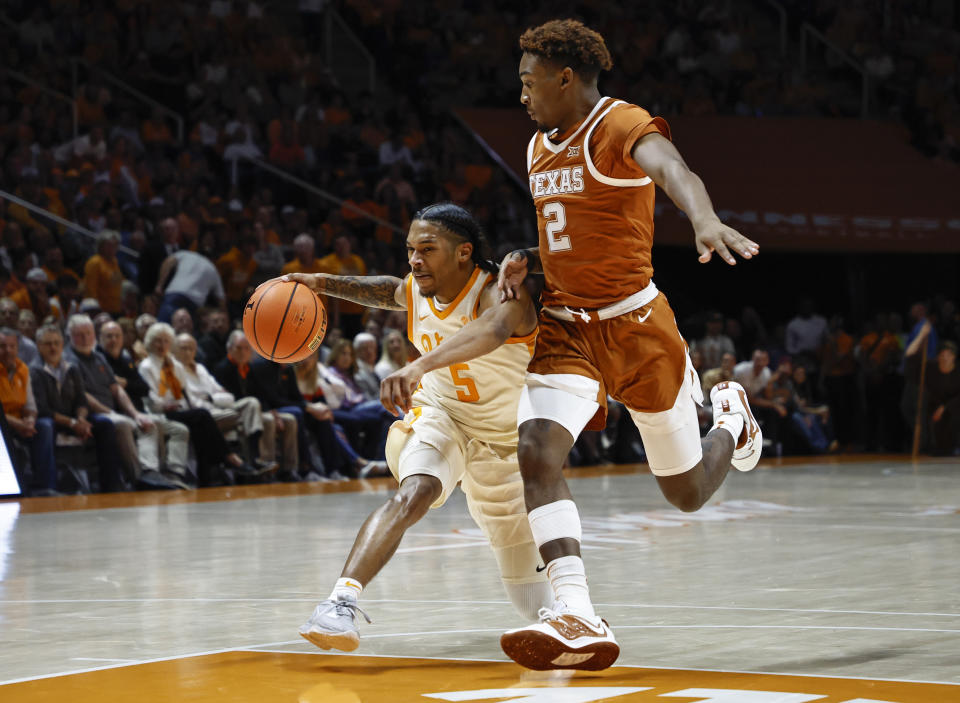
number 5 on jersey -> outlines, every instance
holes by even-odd
[[[571,250],[572,246],[569,235],[559,234],[565,229],[566,223],[566,219],[565,210],[563,204],[559,202],[550,202],[543,205],[543,216],[546,221],[545,229],[549,251],[554,252]]]
[[[480,399],[476,384],[473,378],[461,376],[461,372],[469,372],[469,365],[464,363],[450,365],[449,369],[453,382],[456,387],[457,399],[463,402],[476,402]],[[461,387],[466,389],[462,391]]]

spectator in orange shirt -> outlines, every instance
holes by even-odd
[[[98,253],[90,258],[85,265],[83,283],[85,296],[97,299],[103,311],[116,315],[120,313],[121,307],[123,276],[117,258],[117,252],[120,241],[120,235],[114,230],[103,230],[97,237],[97,249]]]
[[[898,408],[900,396],[899,382],[894,377],[901,354],[900,341],[890,330],[887,316],[879,314],[860,341],[858,353],[861,366],[865,405],[865,447],[867,451],[882,450],[898,450],[899,411],[894,415],[893,410]]]
[[[247,226],[247,232],[241,238],[238,246],[234,246],[217,260],[216,266],[223,282],[225,293],[232,318],[241,317],[246,292],[257,269],[257,264],[253,256],[257,249],[257,240],[249,231]]]
[[[382,219],[385,214],[383,208],[370,198],[367,193],[366,186],[362,181],[357,181],[349,191],[349,196],[341,208],[341,212],[344,221],[358,237],[365,239],[372,235],[376,222],[363,215],[364,212]]]
[[[162,112],[159,108],[155,108],[152,113],[150,118],[143,123],[141,131],[142,140],[148,149],[152,147],[158,147],[162,148],[174,145],[174,139],[171,131],[165,120]]]
[[[831,409],[837,439],[844,448],[849,448],[856,436],[856,418],[860,416],[856,379],[857,363],[854,353],[855,342],[852,336],[845,331],[843,317],[833,316],[829,322],[829,329],[823,349],[823,362],[821,370],[828,405]]]
[[[305,154],[303,149],[296,139],[295,124],[285,121],[282,125],[282,133],[280,139],[271,146],[269,156],[270,161],[278,166],[296,171],[300,169],[305,163]]]
[[[51,300],[48,291],[48,278],[42,269],[35,267],[29,270],[25,278],[25,287],[13,293],[11,297],[21,310],[31,311],[36,319],[44,320],[51,315],[59,321],[63,318],[56,298]]]
[[[53,246],[48,248],[43,253],[43,271],[47,276],[47,280],[51,283],[56,283],[60,276],[69,276],[80,283],[80,278],[74,270],[63,265],[63,250],[57,246]]]
[[[352,276],[362,276],[366,274],[368,268],[362,258],[352,252],[352,244],[350,238],[346,236],[340,236],[334,242],[334,252],[320,260],[321,272],[337,275]],[[363,317],[364,307],[356,303],[340,299],[331,299],[328,306],[335,326],[341,329],[345,337],[352,339],[356,334],[363,330]]]
[[[467,206],[470,197],[475,187],[466,179],[465,170],[462,164],[458,163],[455,168],[453,173],[450,178],[443,183],[444,190],[451,201],[462,206]]]
[[[294,273],[320,273],[323,269],[322,259],[315,258],[315,242],[313,237],[306,233],[302,233],[295,238],[293,244],[295,254],[295,258],[283,266],[281,273],[284,275]]]

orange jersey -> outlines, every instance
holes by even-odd
[[[615,303],[645,288],[651,279],[653,271],[651,259],[655,185],[632,158],[631,152],[638,139],[653,131],[670,138],[669,126],[661,117],[654,118],[645,109],[611,98],[601,98],[587,117],[560,140],[538,132],[530,141],[527,152],[529,182],[537,213],[540,251],[545,280],[543,305],[595,309]]]

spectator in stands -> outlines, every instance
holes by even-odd
[[[229,449],[221,431],[208,410],[192,406],[186,391],[187,382],[182,366],[171,354],[174,337],[172,328],[167,323],[157,322],[148,329],[144,342],[149,356],[139,364],[138,370],[150,389],[149,402],[156,411],[164,414],[169,419],[182,423],[189,428],[190,438],[197,456],[197,469],[199,485],[204,486],[214,485],[224,479],[221,470],[229,469],[239,476],[251,477],[264,473],[247,465],[239,455]]]
[[[313,237],[306,233],[300,233],[293,241],[293,246],[295,258],[283,266],[281,272],[284,275],[294,273],[318,273],[322,271],[323,264],[321,259],[315,258],[315,242]]]
[[[78,366],[63,358],[64,342],[60,328],[54,324],[47,324],[40,328],[38,335],[38,348],[42,361],[31,369],[31,381],[37,407],[38,417],[53,420],[56,446],[58,436],[73,437],[75,443],[93,439],[95,444],[98,481],[97,487],[105,491],[124,484],[116,449],[116,439],[112,423],[105,419],[94,424],[85,392],[83,381]]]
[[[416,171],[418,166],[413,157],[411,150],[403,141],[403,134],[398,128],[391,132],[390,138],[382,143],[379,147],[379,164],[383,167],[389,167],[396,163],[400,163]]]
[[[753,353],[751,360],[738,363],[734,368],[734,380],[742,385],[747,393],[750,404],[757,419],[763,427],[765,443],[768,439],[774,446],[780,439],[778,433],[782,420],[786,415],[785,409],[777,407],[766,395],[766,389],[772,378],[772,373],[769,368],[770,358],[769,353],[762,349],[756,349]]]
[[[285,262],[281,247],[272,241],[270,234],[264,225],[260,222],[256,222],[253,227],[253,232],[257,242],[257,248],[253,255],[256,266],[255,275],[258,282],[279,276]],[[273,232],[273,239],[279,240],[275,232]]]
[[[0,398],[7,423],[13,435],[29,447],[32,478],[28,490],[31,495],[57,495],[57,471],[54,454],[54,426],[52,418],[39,418],[28,367],[17,355],[18,343],[17,333],[11,328],[4,326],[0,328],[0,366],[4,367],[0,378]]]
[[[184,307],[192,312],[212,299],[217,306],[225,306],[226,299],[224,287],[216,267],[206,256],[189,251],[179,250],[167,258],[161,267],[155,292],[162,297],[162,303],[157,315],[159,321],[168,322],[177,308]]]
[[[228,335],[225,345],[226,356],[213,367],[212,373],[215,379],[224,389],[238,399],[255,398],[261,409],[261,421],[264,427],[264,436],[276,438],[279,434],[281,440],[283,465],[279,477],[283,480],[301,480],[297,467],[304,465],[305,443],[309,441],[305,429],[301,431],[302,412],[299,406],[291,407],[283,403],[279,393],[270,383],[264,383],[263,375],[254,373],[250,363],[254,353],[242,330],[235,330]],[[274,455],[265,447],[261,455],[265,460]],[[312,467],[306,464],[305,476]]]
[[[724,334],[724,316],[718,312],[712,312],[708,314],[705,336],[691,345],[691,350],[698,350],[703,354],[704,368],[711,369],[719,367],[724,354],[736,354],[735,348],[732,340]]]
[[[141,253],[138,266],[138,284],[141,291],[145,292],[154,291],[157,286],[157,281],[161,266],[165,260],[179,250],[181,238],[180,227],[176,218],[168,217],[162,220],[159,227],[161,235],[160,239],[154,238],[148,242]]]
[[[818,364],[822,348],[828,333],[827,321],[821,316],[815,313],[813,300],[809,298],[804,298],[799,302],[797,315],[789,321],[786,328],[785,347],[788,354],[799,357],[803,360]]]
[[[352,345],[348,340],[344,339],[333,345],[324,372],[324,379],[329,385],[325,392],[327,403],[333,410],[335,421],[346,429],[352,444],[367,456],[383,458],[387,430],[396,418],[382,406],[378,400],[368,400],[356,381],[357,368]],[[358,438],[361,433],[366,435],[366,445],[359,443]]]
[[[805,441],[808,449],[816,453],[837,450],[838,443],[833,434],[832,415],[829,406],[819,401],[814,385],[810,380],[805,366],[798,364],[793,367],[792,378],[795,400],[797,408],[792,417],[794,426]]]
[[[399,330],[391,329],[386,332],[383,339],[383,350],[381,356],[374,369],[377,377],[383,379],[407,364],[405,336]]]
[[[193,405],[208,410],[223,431],[238,430],[246,445],[246,451],[251,463],[259,468],[268,468],[272,471],[277,469],[275,423],[264,424],[260,402],[253,396],[237,398],[220,384],[202,363],[197,362],[197,342],[189,333],[180,333],[175,337],[174,354],[183,367],[187,384],[186,391]],[[295,433],[289,433],[293,441],[284,447],[284,468],[288,471],[296,471],[297,453]]]
[[[868,325],[866,334],[862,337],[856,351],[861,371],[861,380],[864,396],[864,443],[867,451],[899,450],[899,406],[901,398],[901,389],[895,376],[901,353],[899,340],[890,329],[887,315],[879,314]]]
[[[19,317],[20,309],[10,297],[0,298],[0,327],[13,330],[17,338],[18,346],[17,355],[20,360],[29,367],[35,365],[39,357],[37,346],[33,341],[22,336],[19,331]]]
[[[35,336],[38,324],[37,319],[33,312],[29,310],[21,310],[18,319],[18,325],[17,330],[23,339],[28,339],[35,342]]]
[[[947,340],[941,343],[936,362],[928,371],[926,382],[927,404],[933,449],[937,455],[956,455],[960,446],[960,371],[956,364],[958,350],[956,342]]]
[[[224,310],[208,309],[201,318],[201,327],[202,333],[198,340],[198,356],[202,356],[204,364],[212,370],[226,355],[227,342],[230,331],[230,318]]]
[[[246,294],[257,268],[257,263],[253,256],[257,249],[257,241],[251,233],[241,235],[240,241],[217,260],[216,267],[224,284],[225,293],[231,317],[240,317],[246,300]]]
[[[321,272],[346,276],[359,276],[366,275],[367,269],[366,265],[362,258],[352,252],[352,246],[349,236],[340,236],[334,242],[334,252],[320,260]],[[360,304],[338,299],[328,299],[334,325],[341,329],[345,336],[351,338],[362,330],[364,308]]]
[[[327,470],[328,478],[357,477],[365,477],[382,472],[385,467],[384,462],[374,462],[360,457],[339,425],[334,424],[333,411],[326,402],[326,393],[330,386],[324,376],[325,370],[318,358],[319,354],[315,353],[294,365],[297,386],[309,411],[307,415],[307,422],[311,429],[311,437],[315,439]]]
[[[36,267],[28,271],[25,278],[25,287],[13,293],[11,298],[22,311],[29,311],[41,320],[45,320],[49,315],[58,320],[63,319],[59,306],[59,301],[50,298],[48,291],[48,279],[42,268]]]
[[[368,399],[378,399],[380,380],[375,370],[379,352],[377,338],[369,332],[361,332],[354,337],[353,345],[357,368],[355,379],[358,385]]]
[[[859,415],[858,389],[856,384],[857,364],[854,352],[855,346],[853,337],[846,332],[843,318],[835,314],[830,320],[829,332],[824,345],[821,375],[826,394],[827,405],[831,408],[836,438],[844,448],[850,448],[856,437],[856,419]]]
[[[113,424],[117,450],[128,483],[139,488],[173,488],[178,487],[160,473],[161,457],[160,453],[162,429],[151,417],[137,409],[115,376],[107,359],[95,349],[96,335],[93,322],[87,315],[79,314],[69,318],[67,329],[70,345],[63,357],[78,367],[83,381],[87,402],[93,414],[94,425],[105,420]]]
[[[709,397],[709,393],[713,386],[721,382],[734,380],[734,371],[736,364],[736,357],[731,353],[728,352],[723,354],[718,367],[713,368],[709,368],[702,374],[701,383],[705,398]]]
[[[185,308],[180,308],[175,311],[171,317],[171,325],[174,330],[175,334],[187,333],[192,335],[193,331],[193,319],[189,310]]]
[[[121,313],[122,284],[124,279],[117,258],[120,236],[115,230],[103,230],[97,237],[97,253],[88,260],[84,268],[84,287],[85,295],[96,299],[99,303],[102,310],[115,315]]]
[[[61,311],[62,318],[65,320],[79,311],[80,298],[79,297],[79,280],[71,275],[62,275],[57,280],[56,285],[58,292],[55,298],[57,302],[57,306]]]

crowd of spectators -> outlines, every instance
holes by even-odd
[[[910,129],[915,146],[928,155],[960,160],[960,86],[957,81],[960,48],[960,10],[955,3],[914,0],[893,3],[870,0],[781,0],[775,5],[757,0],[695,0],[530,4],[522,5],[506,0],[455,3],[420,0],[402,3],[383,3],[376,0],[340,0],[338,7],[364,35],[394,79],[419,94],[446,105],[513,105],[519,94],[515,66],[504,58],[516,55],[516,39],[523,30],[555,17],[576,16],[605,36],[616,70],[603,80],[602,90],[645,107],[653,114],[772,116],[777,115],[861,117],[861,75],[834,52],[814,40],[806,47],[806,66],[801,63],[800,26],[807,22],[854,61],[869,77],[869,117],[899,121]],[[785,12],[787,27],[782,37],[777,5]],[[426,60],[431,66],[429,73],[420,69]]]
[[[341,2],[337,6],[379,57],[378,69],[392,88],[376,95],[344,91],[316,51],[321,3],[301,2],[299,16],[271,3],[116,0],[12,2],[0,18],[0,59],[14,74],[0,85],[0,188],[97,234],[93,238],[15,202],[0,198],[0,356],[5,435],[31,492],[168,488],[263,480],[335,479],[382,473],[382,443],[391,417],[376,403],[378,381],[407,361],[403,316],[330,300],[331,328],[317,357],[290,369],[255,358],[238,325],[244,302],[257,283],[285,272],[404,273],[400,237],[418,206],[448,199],[471,208],[501,251],[532,239],[531,211],[524,195],[450,119],[447,105],[515,103],[515,41],[522,28],[545,18],[502,2],[454,4],[436,13],[428,3]],[[955,376],[948,340],[956,340],[955,314],[944,304],[904,336],[895,313],[870,321],[855,340],[838,318],[827,323],[807,310],[770,335],[752,310],[735,319],[714,313],[684,329],[705,383],[735,377],[749,387],[773,452],[903,448],[912,427],[908,405],[919,385],[916,339],[930,337],[924,407],[925,443],[943,453],[956,435]],[[703,3],[594,3],[581,9],[585,19],[605,33],[620,67],[606,89],[660,113],[819,114],[836,101],[785,75],[773,18],[735,0]],[[643,456],[626,414],[613,409],[608,431],[583,437],[571,461],[631,460]],[[342,207],[271,175],[250,161],[258,158],[339,196]],[[183,135],[172,113],[133,98],[99,69],[116,75],[183,117]],[[948,123],[956,96],[938,83],[928,90],[941,96],[936,118]],[[846,11],[827,1],[818,5],[817,21],[844,26]],[[77,75],[76,127],[65,103],[33,82],[70,96]]]

